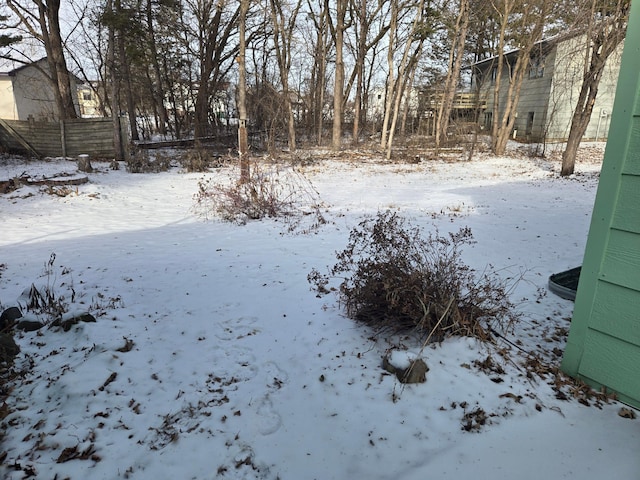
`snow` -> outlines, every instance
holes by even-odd
[[[599,160],[582,160],[571,178],[560,178],[558,160],[529,158],[516,153],[502,159],[480,154],[473,161],[429,160],[416,165],[332,158],[300,167],[325,202],[327,223],[316,230],[290,232],[283,220],[253,221],[243,225],[203,219],[193,201],[201,178],[225,182],[239,173],[229,166],[204,174],[183,172],[177,167],[161,174],[135,174],[109,169],[109,163],[92,162],[97,171],[67,196],[49,195],[43,187],[28,186],[0,196],[0,301],[3,308],[16,304],[22,292],[33,284],[48,286],[70,303],[70,313],[92,311],[98,322],[77,324],[67,332],[54,328],[16,334],[21,351],[14,368],[28,371],[13,382],[0,452],[7,452],[1,468],[2,479],[39,478],[104,479],[127,478],[232,479],[411,479],[562,478],[637,480],[640,476],[640,421],[619,417],[620,403],[590,400],[585,406],[564,387],[568,400],[557,398],[552,372],[527,375],[525,351],[537,355],[548,368],[558,367],[574,304],[545,291],[549,275],[581,264],[598,180]],[[350,230],[365,217],[392,208],[428,232],[436,228],[442,233],[470,226],[476,243],[464,248],[463,259],[480,273],[490,264],[505,278],[520,279],[511,293],[524,318],[512,333],[493,347],[468,338],[452,338],[424,347],[412,337],[382,336],[374,340],[371,331],[345,317],[334,296],[316,297],[306,278],[312,269],[322,270],[335,263],[335,252],[345,248]],[[426,383],[404,385],[381,368],[382,358],[391,348],[400,359],[422,357],[429,367]],[[27,171],[33,176],[75,171],[74,161],[29,162],[11,158],[0,161],[0,181]]]
[[[388,355],[388,361],[391,366],[397,369],[404,370],[410,368],[413,362],[420,358],[418,355],[413,352],[409,351],[404,351],[393,349]]]

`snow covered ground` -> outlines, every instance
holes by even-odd
[[[592,159],[577,163],[577,175],[560,179],[558,160],[480,156],[471,162],[435,160],[414,164],[353,161],[346,156],[308,164],[302,169],[325,203],[327,223],[311,233],[289,232],[284,221],[268,220],[239,225],[201,218],[194,209],[194,197],[203,174],[181,172],[179,168],[156,174],[130,174],[93,161],[96,172],[65,196],[51,195],[45,187],[26,187],[0,196],[0,303],[3,308],[16,304],[22,292],[33,284],[49,286],[74,312],[91,311],[98,322],[77,324],[67,332],[52,327],[15,335],[21,350],[14,367],[27,372],[14,381],[3,424],[1,478],[75,479],[402,479],[558,479],[562,478],[636,480],[640,478],[640,421],[618,416],[623,405],[591,397],[571,384],[555,384],[554,368],[559,364],[574,304],[545,291],[549,275],[581,264],[601,163]],[[317,298],[306,279],[310,271],[335,264],[335,252],[345,248],[350,230],[366,216],[394,208],[427,233],[437,227],[441,233],[469,225],[477,243],[464,249],[463,260],[481,272],[489,263],[505,277],[523,277],[512,294],[524,317],[509,338],[492,347],[464,338],[452,338],[424,349],[412,338],[372,338],[371,332],[343,315],[333,296]],[[430,367],[425,384],[403,385],[380,367],[382,358],[390,347],[420,355]],[[75,171],[74,161],[25,163],[7,158],[0,160],[0,181],[27,171],[32,176]],[[227,166],[203,175],[220,182],[237,175],[236,169]]]

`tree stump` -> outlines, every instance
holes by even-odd
[[[78,170],[84,172],[89,173],[93,172],[93,169],[90,163],[89,156],[88,154],[82,154],[78,156],[77,165]]]

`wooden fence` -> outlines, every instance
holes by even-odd
[[[109,118],[99,118],[95,119],[84,119],[66,120],[58,123],[54,122],[21,121],[0,119],[0,142],[5,149],[11,152],[19,152],[40,158],[47,157],[76,157],[82,154],[87,154],[94,158],[114,159],[115,154],[113,128],[113,121]],[[128,139],[126,125],[122,127],[122,139]]]

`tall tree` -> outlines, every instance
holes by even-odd
[[[243,1],[239,2],[235,0],[183,0],[188,11],[180,27],[186,32],[189,47],[197,62],[197,91],[194,108],[194,137],[199,138],[204,137],[209,131],[210,120],[209,116],[212,97],[220,88],[224,78],[236,59],[239,47],[236,38],[238,31],[238,19]]]
[[[415,12],[406,37],[403,41],[404,45],[401,58],[397,68],[397,75],[393,74],[394,67],[393,52],[390,38],[390,48],[388,60],[389,68],[385,121],[383,129],[383,142],[382,146],[386,152],[386,158],[390,159],[395,131],[400,112],[400,107],[408,84],[412,78],[425,41],[432,31],[428,21],[428,17],[431,11],[423,0],[417,2],[403,5],[405,12]],[[389,33],[397,31],[398,9],[394,15],[393,11]],[[388,129],[388,136],[385,137],[386,126]]]
[[[386,150],[388,141],[387,137],[391,115],[396,82],[394,73],[394,53],[396,46],[396,37],[398,29],[399,6],[397,1],[392,0],[388,33],[387,58],[387,67],[388,67],[385,97],[384,114],[381,135],[380,147]]]
[[[313,26],[313,40],[310,49],[310,55],[312,62],[308,88],[310,112],[309,117],[309,125],[311,133],[315,135],[317,145],[321,145],[323,140],[324,116],[324,107],[327,83],[327,67],[329,52],[331,45],[329,31],[329,17],[328,2],[322,2],[318,5],[311,0],[307,0],[307,18]]]
[[[168,122],[168,117],[165,105],[165,99],[164,76],[162,73],[159,51],[156,38],[157,35],[156,30],[157,15],[154,9],[154,0],[146,0],[145,9],[145,16],[147,33],[146,38],[148,49],[148,53],[154,80],[150,85],[152,94],[154,101],[154,108],[157,113],[157,127],[160,134],[165,135]],[[169,4],[173,2],[164,2],[160,1],[158,6],[161,11],[165,6],[163,3]]]
[[[238,135],[240,170],[240,182],[244,183],[250,180],[250,173],[248,155],[248,144],[246,123],[247,121],[246,104],[246,21],[250,0],[240,0],[239,23],[239,53],[238,58],[239,70],[238,93],[238,100],[239,122]]]
[[[577,150],[590,122],[599,86],[608,58],[614,53],[625,37],[630,6],[630,0],[592,0],[585,30],[584,55],[584,66],[581,86],[575,110],[573,114],[566,147],[562,159],[561,175],[566,176],[574,173]]]
[[[354,98],[353,144],[358,145],[362,124],[366,119],[366,110],[368,90],[370,75],[365,66],[368,56],[381,41],[390,26],[382,21],[389,0],[380,0],[372,4],[371,0],[353,0],[351,7],[351,17],[358,28],[354,31],[355,43],[353,48],[355,60],[354,68],[345,91],[349,92],[354,81],[356,88]],[[377,30],[372,27],[377,23],[381,26]],[[369,58],[369,62],[374,62],[374,58]]]
[[[333,110],[332,146],[335,150],[339,150],[342,145],[342,128],[344,105],[344,95],[345,69],[343,53],[344,53],[344,35],[347,28],[346,18],[347,8],[349,0],[335,0],[336,8],[336,18],[334,23],[332,19],[329,15],[329,24],[334,42],[335,46],[335,75],[334,79]],[[325,0],[326,9],[329,10],[329,0]]]
[[[515,112],[519,101],[523,80],[528,68],[532,51],[536,43],[541,40],[551,7],[550,0],[492,0],[492,5],[500,20],[500,31],[498,43],[498,55],[496,59],[496,77],[494,89],[494,111],[492,129],[492,149],[494,154],[503,155],[512,130],[516,120]],[[511,41],[519,47],[516,57],[515,64],[506,63],[507,36],[510,32]],[[504,93],[502,83],[504,79],[508,82]],[[503,75],[506,66],[507,74]]]
[[[296,0],[288,9],[283,7],[283,0],[270,0],[271,12],[271,17],[274,45],[282,89],[285,114],[287,118],[288,130],[288,142],[290,151],[296,151],[296,145],[295,119],[293,114],[291,98],[289,87],[289,74],[291,69],[292,55],[292,46],[294,30],[300,9],[302,4],[302,0]]]
[[[460,0],[458,5],[458,13],[456,17],[455,23],[451,31],[452,40],[448,60],[448,68],[441,99],[436,117],[435,138],[436,148],[440,147],[442,140],[446,138],[453,104],[455,97],[466,41],[470,17],[470,5],[469,0]]]
[[[59,12],[61,4],[60,0],[33,0],[26,5],[15,0],[7,0],[7,5],[16,15],[22,24],[33,37],[41,41],[47,53],[48,77],[53,88],[54,96],[60,119],[72,119],[77,118],[77,114],[74,100],[77,93],[72,90],[70,74],[66,65],[63,38],[61,33]],[[31,8],[35,4],[36,9]]]
[[[116,29],[114,24],[108,25],[108,39],[107,68],[109,72],[108,79],[109,77],[111,88],[111,113],[113,125],[113,141],[115,152],[115,161],[121,161],[125,158],[120,117],[120,77],[118,65],[116,59],[117,43]],[[114,11],[113,0],[106,0],[105,15],[113,15]]]

